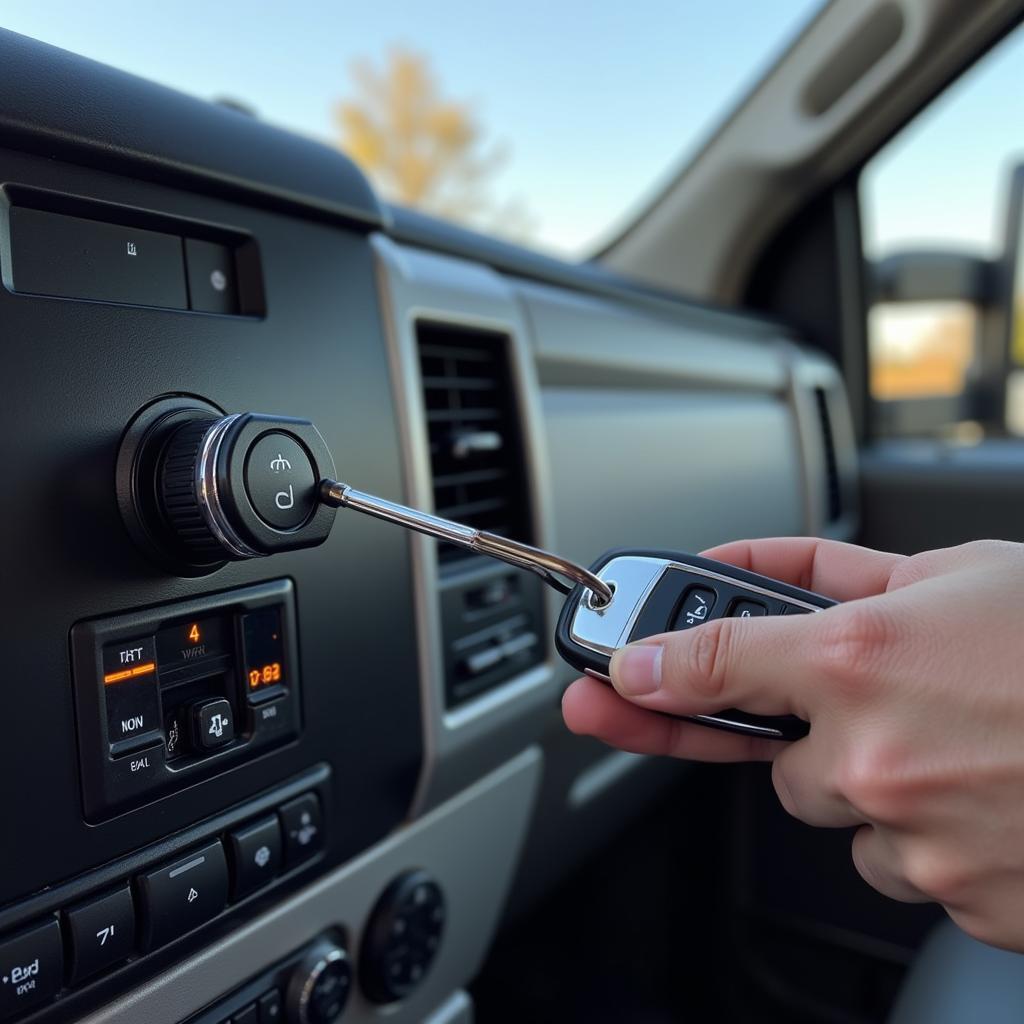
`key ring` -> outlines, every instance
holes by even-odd
[[[568,595],[578,583],[590,590],[590,605],[596,609],[606,608],[611,602],[614,591],[608,583],[578,564],[545,550],[410,508],[357,490],[341,482],[325,479],[320,484],[320,498],[323,503],[337,508],[349,508],[497,559],[533,572],[561,594]],[[559,577],[565,577],[574,582],[570,586]]]

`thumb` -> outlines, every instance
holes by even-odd
[[[677,714],[707,714],[734,707],[756,714],[772,715],[793,714],[808,719],[815,701],[814,672],[809,654],[820,634],[818,619],[830,613],[826,611],[807,616],[718,619],[687,630],[649,637],[614,652],[609,666],[612,684],[621,696],[648,709]]]

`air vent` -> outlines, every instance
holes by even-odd
[[[519,540],[532,542],[531,520],[521,432],[509,354],[509,337],[501,333],[422,321],[416,326],[433,483],[434,511],[438,515]],[[438,557],[443,566],[473,556],[463,549],[441,543]]]
[[[815,398],[820,422],[824,453],[826,481],[826,522],[831,523],[838,521],[842,513],[842,498],[832,425],[828,405],[828,398],[825,388],[818,387],[814,389]]]

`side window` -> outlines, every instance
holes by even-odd
[[[869,309],[867,319],[872,427],[876,436],[943,437],[969,444],[989,436],[1024,435],[1024,246],[1021,239],[1024,184],[1024,131],[1015,122],[1006,103],[1024,90],[1024,30],[1017,30],[945,91],[895,137],[863,168],[860,189]]]

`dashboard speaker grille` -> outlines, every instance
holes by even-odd
[[[510,363],[508,335],[498,332],[425,321],[417,324],[417,337],[433,485],[434,509],[436,514],[515,539],[532,543],[530,505],[514,379]],[[441,543],[438,550],[442,565],[473,556],[469,551]]]

